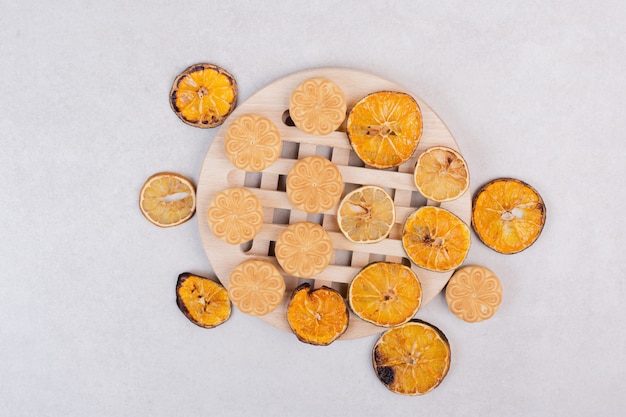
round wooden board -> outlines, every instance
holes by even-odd
[[[439,205],[420,196],[413,182],[413,171],[418,156],[427,148],[437,145],[448,146],[460,152],[458,145],[445,125],[427,104],[406,89],[390,81],[368,73],[343,68],[322,68],[295,73],[278,80],[263,88],[237,107],[218,131],[204,160],[197,187],[197,212],[200,234],[205,252],[218,278],[228,288],[229,273],[240,263],[251,258],[266,259],[280,268],[273,254],[275,240],[287,224],[308,220],[320,224],[329,232],[334,248],[333,259],[328,267],[314,279],[305,280],[284,274],[287,289],[282,304],[274,311],[260,319],[283,330],[290,331],[286,318],[286,307],[293,288],[303,282],[310,282],[315,288],[324,285],[337,289],[345,296],[348,284],[360,269],[371,262],[384,260],[411,265],[422,283],[424,305],[430,301],[443,289],[453,272],[438,273],[425,270],[410,263],[402,247],[401,238],[402,225],[409,214],[422,205]],[[396,170],[380,170],[364,166],[352,150],[343,126],[329,135],[321,137],[302,133],[297,127],[288,125],[287,113],[292,90],[302,82],[312,77],[324,77],[336,83],[344,92],[349,110],[358,100],[370,93],[383,90],[402,91],[412,95],[420,106],[423,116],[423,133],[418,147],[413,156]],[[336,206],[319,215],[309,215],[294,208],[287,198],[284,185],[287,173],[296,160],[316,154],[326,157],[338,166],[346,186],[343,195],[361,185],[377,185],[386,189],[394,199],[396,210],[396,223],[389,237],[381,242],[373,244],[356,244],[347,240],[339,230],[336,221]],[[248,113],[258,114],[269,118],[278,128],[283,138],[283,153],[277,161],[261,173],[247,173],[234,167],[224,152],[224,136],[229,124],[239,116]],[[252,242],[242,245],[230,245],[215,237],[210,231],[206,214],[210,203],[215,194],[224,189],[232,186],[245,187],[258,196],[264,207],[264,224],[261,231]],[[340,339],[349,339],[381,333],[384,329],[363,321],[351,312],[349,328]],[[471,200],[469,190],[458,199],[440,205],[454,213],[469,225],[471,212]]]

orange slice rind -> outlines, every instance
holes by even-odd
[[[297,208],[310,214],[321,213],[331,208],[336,205],[341,197],[344,187],[342,176],[337,166],[327,159],[320,156],[310,156],[297,161],[288,172],[286,183],[286,191],[289,201]]]
[[[465,193],[469,187],[469,172],[465,161],[461,154],[451,148],[440,146],[435,146],[426,150],[419,156],[414,173],[414,179],[416,186],[422,195],[430,200],[440,202],[455,200]]]
[[[337,212],[337,220],[339,228],[346,238],[352,242],[359,243],[375,243],[383,240],[388,236],[395,222],[395,210],[394,203],[389,195],[382,187],[367,185],[354,190],[344,196],[339,205]]]
[[[216,194],[211,201],[207,213],[207,218],[210,229],[214,236],[232,245],[239,244],[250,241],[258,234],[263,224],[263,207],[260,201],[256,195],[247,189],[238,187],[233,187],[224,190]]]
[[[321,225],[310,222],[299,222],[288,226],[281,231],[276,241],[275,248],[275,255],[278,262],[284,271],[288,274],[304,278],[311,278],[323,271],[328,265],[331,259],[333,249],[331,240],[328,234]]]
[[[179,225],[185,222],[191,218],[195,212],[196,206],[196,195],[194,186],[190,180],[178,174],[169,172],[162,172],[153,175],[147,179],[140,191],[139,204],[140,210],[147,220],[160,227],[171,227]]]
[[[304,81],[294,89],[290,97],[289,108],[289,114],[295,125],[302,131],[306,133],[320,136],[324,136],[330,134],[338,128],[344,120],[346,116],[346,100],[343,92],[340,87],[333,82],[323,78],[313,78]]]
[[[450,279],[447,285],[445,293],[445,298],[450,310],[459,318],[467,322],[479,322],[488,319],[494,315],[502,301],[502,288],[499,278],[490,270],[481,266],[466,266],[456,271]]]
[[[250,172],[257,172],[262,171],[271,165],[279,158],[282,148],[282,141],[280,133],[272,121],[266,117],[254,114],[244,114],[233,121],[227,128],[224,140],[224,149],[227,156],[235,167]]]
[[[229,277],[228,284],[228,293],[233,304],[243,313],[255,316],[263,316],[275,310],[278,306],[282,302],[285,290],[285,282],[282,275],[276,266],[266,261],[255,259],[251,259],[240,263],[232,272]]]

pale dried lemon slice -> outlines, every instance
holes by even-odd
[[[244,114],[236,119],[228,126],[224,140],[224,148],[227,155],[234,166],[240,169],[251,172],[258,172],[264,170],[272,164],[279,158],[282,148],[282,141],[280,133],[274,123],[266,117],[254,114]]]
[[[456,151],[450,148],[441,146],[436,146],[426,150],[419,156],[414,173],[414,180],[417,187],[421,194],[428,199],[439,202],[455,200],[465,193],[469,187],[469,173],[467,164],[462,156]]]
[[[312,277],[323,271],[329,263],[332,255],[332,242],[327,232],[320,225],[310,222],[300,222],[287,226],[279,235],[275,247],[275,255],[278,262],[285,272],[291,275],[306,278]]]
[[[395,222],[395,209],[393,201],[387,192],[382,188],[377,186],[367,185],[352,191],[345,196],[340,203],[337,213],[337,221],[340,229],[347,239],[356,243],[376,243],[386,238],[389,234]]]
[[[310,156],[297,161],[288,172],[286,183],[286,191],[288,198],[293,205],[297,208],[311,214],[317,213],[321,213],[333,207],[339,200],[343,191],[344,185],[341,174],[337,166],[327,159],[320,156]]]
[[[241,311],[247,314],[255,316],[263,316],[275,310],[278,306],[282,302],[285,290],[285,282],[283,277],[277,267],[266,261],[256,259],[252,259],[243,262],[236,267],[229,276],[228,285],[228,293],[233,304]]]
[[[494,315],[501,303],[502,299],[502,288],[499,278],[490,270],[481,266],[467,266],[458,270],[453,274],[448,283],[446,288],[445,297],[450,310],[458,317],[467,322],[479,322],[488,319]]]
[[[147,220],[156,225],[162,227],[172,227],[183,223],[190,219],[195,212],[196,204],[196,198],[195,189],[190,180],[178,174],[169,172],[162,172],[153,175],[147,179],[140,191],[139,204],[140,210]]]
[[[240,244],[252,240],[258,233],[261,229],[263,222],[263,208],[261,203],[257,196],[245,188],[234,187],[223,190],[214,196],[209,206],[207,213],[208,224],[213,234],[219,238],[230,244]]]
[[[289,114],[295,125],[302,131],[306,133],[322,136],[330,134],[338,128],[344,120],[346,116],[346,100],[343,92],[340,87],[333,82],[323,78],[313,78],[304,81],[294,89],[290,97],[289,110]]]

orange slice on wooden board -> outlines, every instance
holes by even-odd
[[[263,224],[263,207],[257,196],[247,189],[238,187],[233,187],[224,190],[215,195],[209,205],[207,216],[209,226],[213,234],[220,239],[230,244],[239,244],[250,241],[258,234]]]
[[[441,146],[436,146],[426,150],[419,156],[414,173],[414,180],[417,187],[421,194],[428,199],[439,202],[455,200],[465,193],[469,187],[469,172],[467,164],[462,156],[456,151],[450,148]]]
[[[472,213],[472,226],[483,243],[497,252],[505,254],[512,254],[520,252],[533,244],[541,234],[546,218],[546,207],[540,195],[534,188],[522,181],[510,178],[500,178],[490,182],[480,189],[474,199]]]
[[[337,166],[327,159],[320,156],[310,156],[297,161],[288,172],[286,183],[286,193],[291,203],[297,208],[311,214],[321,213],[331,208],[338,203],[344,188],[342,176]]]
[[[418,209],[410,215],[405,222],[402,234],[402,244],[409,258],[418,266],[436,272],[443,272],[453,270],[462,264],[468,254],[471,240],[469,227],[458,217],[445,209],[432,206],[425,206]]]
[[[228,285],[228,293],[232,302],[238,309],[244,313],[255,316],[263,316],[275,310],[278,306],[282,302],[285,290],[285,282],[281,273],[273,264],[262,260],[252,259],[243,262],[236,267],[229,276]]]
[[[446,287],[445,298],[450,310],[458,317],[467,322],[479,322],[488,319],[494,315],[502,301],[502,287],[499,279],[492,271],[487,268],[480,266],[466,266],[456,271],[450,279]]]
[[[337,213],[337,220],[339,228],[346,238],[352,242],[359,243],[375,243],[383,240],[388,236],[395,222],[395,210],[394,203],[389,195],[382,187],[367,185],[352,191],[344,196],[339,206]]]
[[[295,289],[290,299],[287,309],[287,321],[292,331],[300,341],[314,345],[324,346],[328,345],[338,338],[346,331],[349,321],[348,307],[340,293],[334,289],[323,286],[312,291],[310,284],[305,283]]]
[[[189,67],[176,77],[170,92],[170,105],[177,116],[185,123],[192,126],[202,128],[211,128],[221,125],[234,109],[237,101],[238,89],[235,79],[230,73],[218,66],[211,64],[201,63]]]
[[[189,273],[183,273],[179,275],[176,287],[176,298],[177,304],[182,313],[193,323],[201,327],[208,328],[213,328],[223,323],[228,320],[231,314],[231,303],[226,289],[220,284],[210,279]]]
[[[332,242],[327,232],[320,225],[310,222],[299,222],[288,226],[280,233],[276,241],[275,250],[275,255],[278,262],[285,272],[292,275],[304,278],[311,278],[323,271],[329,264],[333,252]]]
[[[313,78],[304,81],[294,89],[290,97],[289,108],[289,114],[295,125],[302,131],[306,133],[320,136],[324,136],[330,134],[338,128],[344,120],[346,116],[346,101],[345,96],[341,88],[332,81],[322,78]]]
[[[405,265],[389,262],[375,262],[362,269],[350,283],[348,291],[348,301],[353,312],[362,319],[375,325],[387,327],[398,325],[406,322],[414,316],[420,307],[422,296],[421,284],[415,272]]]
[[[415,99],[406,93],[390,91],[382,91],[368,95],[357,102],[349,113],[347,120],[347,135],[356,154],[367,165],[381,169],[393,167],[400,165],[409,159],[413,154],[419,142],[422,132],[423,125],[421,111]]]
[[[280,133],[272,121],[266,117],[254,114],[244,114],[236,119],[228,126],[224,140],[224,146],[225,152],[232,163],[235,167],[250,172],[258,172],[264,170],[272,164],[279,158],[282,148],[282,141]]]
[[[422,395],[428,393],[438,386],[447,374],[450,366],[451,354],[449,342],[446,337],[439,329],[432,325],[418,320],[413,320],[384,332],[375,344],[373,351],[373,365],[376,373],[382,383],[393,392],[405,395]]]
[[[179,174],[168,172],[162,172],[153,175],[147,179],[140,191],[139,204],[140,210],[147,220],[160,227],[170,227],[182,224],[191,218],[195,212],[196,206],[196,199],[195,188],[191,181]]]

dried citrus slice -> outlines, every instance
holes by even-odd
[[[441,272],[452,270],[458,267],[465,259],[470,247],[470,231],[468,226],[454,214],[442,208],[431,206],[425,206],[418,209],[409,216],[405,222],[402,237],[402,244],[409,258],[418,266],[432,271]]]
[[[406,323],[392,328],[383,333],[376,343],[373,349],[373,366],[381,382],[392,392],[405,395],[421,395],[429,392],[438,386],[447,374],[450,366],[451,354],[449,342],[446,337],[439,329],[432,325],[418,320],[413,320]]]
[[[260,201],[257,196],[245,188],[233,187],[224,190],[215,195],[209,205],[207,213],[208,223],[211,230],[214,235],[219,238],[230,244],[240,244],[252,240],[258,233],[261,229],[263,222],[263,208]]]
[[[416,274],[408,267],[399,263],[385,262],[375,262],[362,269],[350,283],[348,291],[348,301],[353,312],[362,319],[379,326],[389,327],[404,323],[411,319],[420,307],[422,296],[421,284]]]
[[[467,266],[458,270],[453,274],[448,283],[446,289],[445,297],[450,310],[458,317],[467,322],[479,322],[487,319],[493,316],[498,308],[502,300],[502,288],[499,278],[490,270],[481,266]]]
[[[188,273],[183,273],[179,275],[176,287],[176,296],[177,304],[182,313],[192,322],[200,327],[211,328],[218,326],[228,320],[231,314],[231,304],[228,293],[224,287],[213,280]]]
[[[306,283],[296,288],[293,293],[287,308],[287,321],[292,331],[301,342],[324,346],[330,344],[344,333],[348,327],[349,319],[348,308],[341,294],[334,289],[323,286],[312,291],[310,284]]]
[[[290,97],[289,110],[289,114],[295,125],[302,131],[306,133],[323,136],[331,133],[339,127],[346,117],[346,100],[343,92],[340,87],[333,82],[323,78],[313,78],[304,81],[294,89]]]
[[[376,243],[386,238],[389,234],[395,222],[395,209],[393,201],[389,195],[382,187],[367,185],[352,191],[343,198],[339,206],[337,213],[337,219],[340,230],[346,237],[349,240],[356,243]]]
[[[282,302],[285,290],[285,283],[282,275],[278,269],[272,264],[267,261],[252,259],[243,262],[236,267],[229,276],[228,287],[228,293],[233,304],[241,311],[247,314],[257,316],[263,316],[275,310],[280,303]]]
[[[221,125],[227,117],[235,108],[238,92],[237,84],[233,76],[224,69],[212,64],[202,63],[190,66],[175,78],[170,94],[170,104],[173,110],[182,121],[189,125],[202,128],[209,128]]]
[[[320,225],[309,222],[299,222],[288,226],[280,233],[276,241],[275,250],[275,255],[278,262],[285,272],[292,275],[305,278],[313,277],[323,271],[329,263],[332,255],[332,242],[328,234]]]
[[[464,158],[457,152],[451,148],[440,146],[436,146],[428,149],[419,156],[414,173],[414,180],[417,187],[421,194],[428,199],[439,202],[450,201],[458,198],[466,192],[469,187],[469,172]]]
[[[162,172],[153,175],[147,179],[140,191],[139,204],[142,214],[152,223],[161,227],[172,227],[183,223],[190,219],[195,212],[196,204],[196,196],[194,186],[190,180],[178,174],[169,172]]]
[[[540,195],[533,187],[519,180],[510,178],[501,178],[486,184],[477,194],[474,200],[472,215],[472,225],[478,236],[487,246],[502,254],[512,254],[522,251],[534,243],[539,236],[545,223],[546,215],[546,208]]]
[[[365,164],[382,169],[397,166],[408,160],[412,155],[418,145],[422,131],[422,115],[419,106],[413,97],[405,93],[390,91],[383,91],[370,94],[360,100],[351,110],[347,119],[347,134],[354,151]]]
[[[282,141],[280,133],[272,121],[266,117],[254,114],[245,114],[240,116],[228,126],[224,140],[224,148],[228,157],[235,167],[250,172],[256,172],[264,170],[277,160],[281,153],[282,147]]]
[[[344,185],[341,174],[337,166],[327,159],[320,156],[310,156],[297,161],[288,172],[286,183],[286,189],[287,195],[290,201],[295,207],[308,213],[321,213],[333,207],[339,200],[343,191]]]

